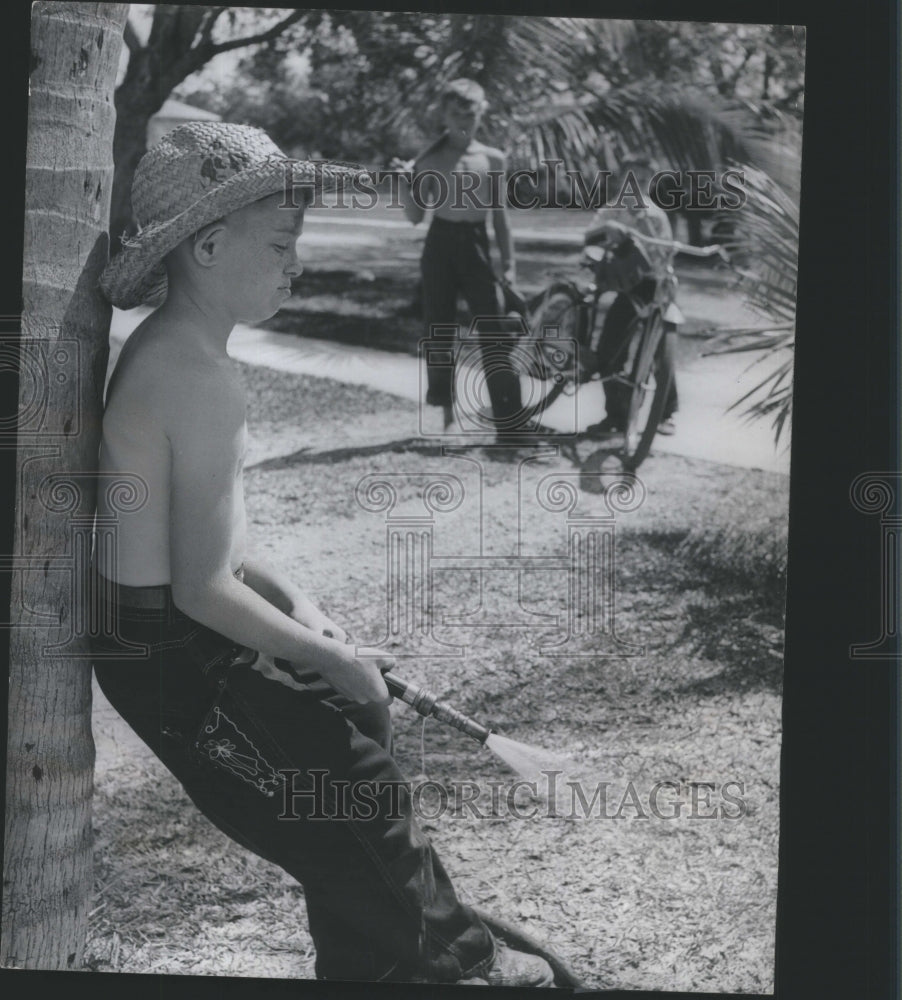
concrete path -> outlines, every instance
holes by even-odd
[[[789,451],[784,443],[777,451],[769,422],[748,423],[734,414],[727,414],[725,410],[768,370],[759,363],[749,372],[747,368],[758,359],[752,354],[701,357],[676,370],[681,404],[673,437],[657,436],[655,449],[726,464],[789,474]],[[229,341],[229,353],[237,360],[247,364],[267,366],[285,372],[332,378],[346,383],[364,385],[416,402],[422,397],[420,363],[411,356],[371,348],[285,334],[238,324]],[[598,419],[601,408],[601,386],[597,383],[582,387],[575,401],[561,398],[542,420],[560,431],[570,430],[575,422],[581,428]],[[111,329],[111,366],[124,340],[148,312],[140,309],[123,312],[115,309]],[[530,384],[524,382],[524,400],[529,400]]]
[[[758,354],[697,357],[700,341],[686,338],[677,353],[677,380],[681,404],[673,437],[657,436],[655,449],[745,467],[789,473],[788,434],[776,450],[769,421],[750,423],[726,409],[766,374],[772,359],[760,364]],[[402,354],[238,325],[229,341],[230,354],[241,362],[364,385],[414,401],[422,399],[420,363],[415,358]],[[371,211],[332,207],[308,210],[298,251],[311,269],[358,269],[374,273],[396,272],[400,261],[415,269],[428,225],[410,226],[399,211],[381,204]],[[537,210],[517,212],[511,219],[520,275],[526,292],[542,286],[556,273],[576,274],[587,214],[569,211]],[[678,302],[688,321],[687,331],[704,327],[756,325],[761,321],[743,305],[742,296],[729,289],[726,279],[707,273],[702,281],[688,272],[681,280]],[[582,388],[574,401],[562,398],[542,419],[562,432],[597,421],[602,410],[602,389],[596,382]],[[113,311],[111,357],[147,311],[135,310],[125,313]],[[534,389],[524,380],[524,401]]]

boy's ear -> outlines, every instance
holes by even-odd
[[[198,230],[193,239],[192,254],[196,262],[203,266],[208,267],[215,263],[219,255],[219,251],[225,234],[225,225],[219,220]]]

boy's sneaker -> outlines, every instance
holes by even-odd
[[[657,428],[657,433],[668,436],[674,434],[676,430],[675,424],[672,418],[667,418],[660,422]]]
[[[496,942],[496,951],[493,963],[489,970],[478,978],[466,980],[466,984],[514,987],[552,987],[554,983],[554,976],[550,965],[539,956],[512,950],[500,942]]]

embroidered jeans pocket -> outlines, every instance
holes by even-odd
[[[274,758],[275,754],[265,747],[264,741],[254,731],[253,725],[241,711],[229,695],[227,687],[223,687],[203,720],[194,745],[200,755],[214,765],[253,787],[266,797],[272,797],[284,784],[284,777],[267,757]]]

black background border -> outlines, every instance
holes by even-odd
[[[863,2],[827,7],[788,2],[570,3],[509,3],[498,13],[806,24],[807,30],[806,101],[790,516],[790,555],[781,788],[781,826],[777,928],[776,997],[891,998],[899,995],[899,660],[850,661],[848,646],[880,635],[880,529],[876,518],[860,514],[849,501],[849,485],[859,473],[899,469],[899,9],[889,2]],[[159,998],[394,997],[517,996],[519,991],[190,977],[0,971],[7,996],[48,989],[100,997]],[[29,3],[4,6],[3,98],[5,125],[3,223],[4,268],[0,269],[0,314],[18,314],[21,306]],[[0,451],[5,516],[0,524],[0,552],[12,552],[12,454]],[[383,9],[483,10],[470,5],[380,3]],[[727,995],[615,991],[605,997],[698,997]],[[15,412],[15,399],[0,399],[4,418]],[[8,636],[1,635],[0,654],[8,656]]]

